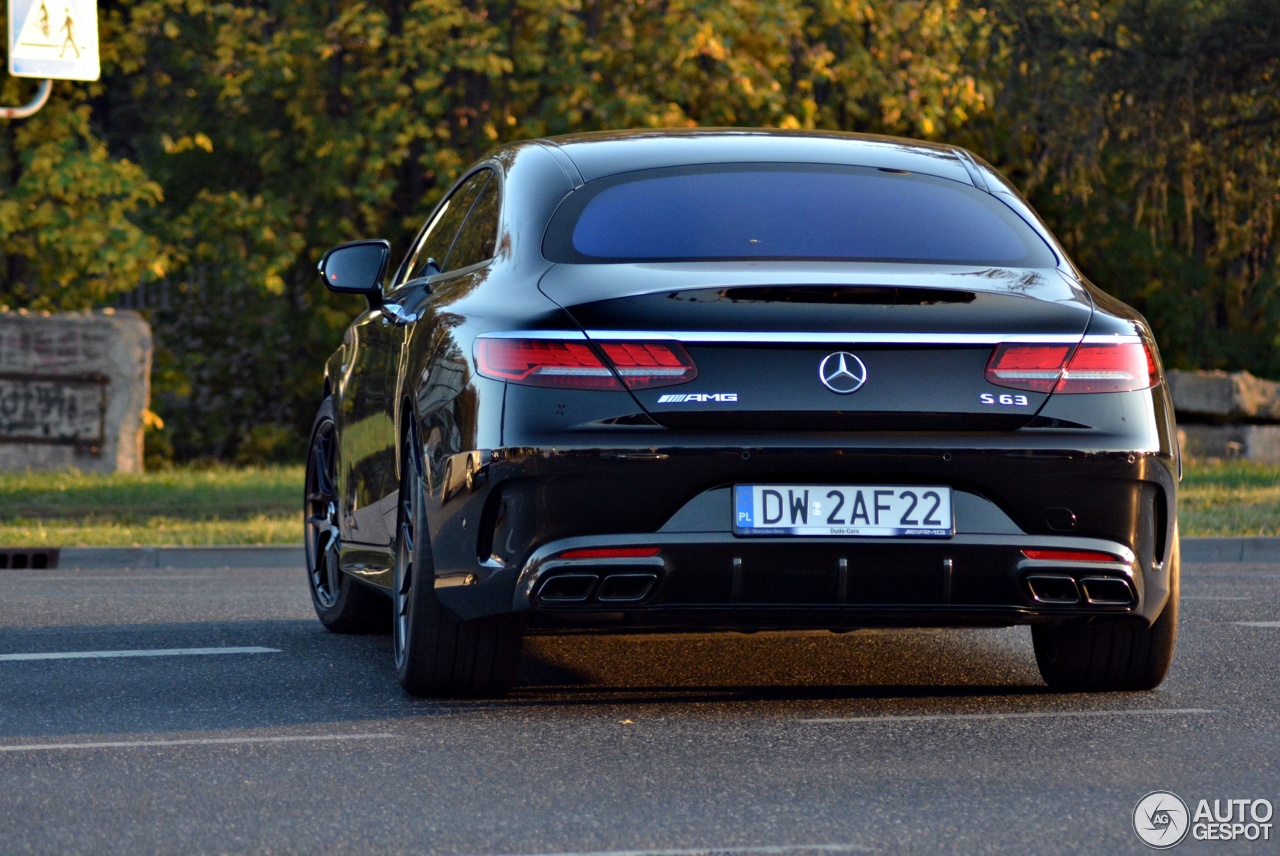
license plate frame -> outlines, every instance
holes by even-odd
[[[955,531],[952,489],[941,485],[829,485],[807,484],[738,484],[733,487],[732,521],[734,535],[758,537],[826,537],[935,539],[952,537]],[[773,513],[776,501],[777,518]]]

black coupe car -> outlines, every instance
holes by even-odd
[[[319,620],[337,632],[392,626],[396,671],[412,695],[495,695],[510,688],[525,632],[580,631],[827,629],[838,632],[874,626],[1030,626],[1040,672],[1051,687],[1078,690],[1148,690],[1163,681],[1174,651],[1180,578],[1175,494],[1181,471],[1172,407],[1152,335],[1141,315],[1088,282],[1018,192],[988,164],[961,148],[892,138],[763,130],[688,130],[586,134],[508,144],[471,167],[439,204],[394,270],[387,241],[354,241],[329,251],[319,265],[327,287],[368,301],[328,363],[311,440],[305,499],[309,582]]]

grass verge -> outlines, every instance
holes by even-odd
[[[1280,536],[1280,466],[1236,461],[1232,462],[1197,462],[1186,467],[1179,497],[1179,517],[1182,536]]]
[[[301,499],[304,475],[302,466],[284,467],[198,470],[182,469],[139,475],[95,476],[72,472],[62,473],[0,474],[0,547],[143,546],[181,545],[190,546],[259,544],[278,545],[302,544]],[[1201,463],[1188,466],[1180,494],[1180,525],[1184,536],[1280,536],[1280,467],[1241,462]]]
[[[303,466],[253,468],[179,469],[136,475],[97,476],[75,472],[0,474],[0,546],[35,547],[275,544],[302,544],[302,518]]]

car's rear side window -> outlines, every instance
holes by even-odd
[[[552,218],[544,242],[544,255],[553,262],[576,263],[760,260],[844,260],[1036,267],[1054,267],[1055,253],[1025,221],[991,194],[944,178],[884,169],[806,164],[730,164],[636,171],[594,180],[568,196]]]
[[[403,261],[396,278],[396,287],[407,281],[429,275],[428,262],[434,262],[436,271],[443,270],[448,255],[462,225],[478,196],[487,185],[492,175],[492,170],[483,169],[470,176],[436,211],[433,219],[426,224],[416,239],[408,257]]]
[[[492,258],[494,254],[498,224],[499,200],[498,181],[490,180],[485,186],[477,200],[472,204],[470,212],[442,266],[445,272],[469,266]]]

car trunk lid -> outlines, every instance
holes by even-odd
[[[825,431],[962,431],[1013,430],[1029,423],[1048,396],[1043,393],[1003,388],[987,382],[985,370],[994,348],[1004,342],[1059,342],[1074,346],[1084,334],[1093,307],[1084,292],[1053,270],[955,268],[935,265],[760,264],[749,265],[671,264],[559,265],[542,278],[540,289],[568,311],[589,339],[597,343],[678,341],[698,368],[696,380],[678,385],[632,391],[638,403],[656,422],[674,429]]]

